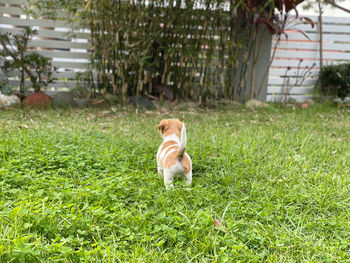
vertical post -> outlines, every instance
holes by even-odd
[[[318,21],[318,25],[319,41],[319,45],[320,67],[320,71],[322,70],[323,66],[323,24],[322,15],[323,11],[322,9],[321,0],[317,0],[319,12]],[[322,89],[322,83],[320,79],[320,83],[319,83]]]

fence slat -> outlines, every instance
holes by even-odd
[[[38,50],[30,50],[27,52],[32,53],[36,52],[45,57],[52,58],[61,58],[78,59],[88,59],[90,58],[90,54],[88,53],[77,52],[63,51],[56,51]]]
[[[312,87],[295,87],[292,85],[291,85],[287,87],[279,86],[269,86],[267,92],[269,94],[275,94],[273,93],[281,94],[286,93],[288,90],[288,94],[299,95],[309,94],[309,95],[314,93],[314,88]]]
[[[55,30],[49,30],[39,29],[41,30],[37,30],[37,34],[36,37],[56,38],[61,39],[69,40],[74,39],[80,39],[89,40],[90,38],[90,33],[77,32],[65,31],[67,32]],[[0,32],[3,33],[10,33],[14,35],[22,34],[23,33],[23,29],[15,28],[0,28]]]
[[[28,1],[26,0],[0,0],[0,3],[5,4],[10,4],[17,5],[28,4]]]
[[[269,72],[270,76],[286,76],[284,75],[291,76],[297,76],[297,71],[295,70],[291,70],[286,72],[286,69],[276,68],[271,68]],[[319,73],[319,71],[317,70],[313,70],[311,71],[310,72],[310,77],[317,77]]]
[[[73,42],[62,40],[32,40],[34,41],[30,41],[28,45],[30,47],[34,47],[53,48],[62,49],[67,48],[67,49],[71,48],[76,49],[83,49],[87,50],[91,48],[91,47],[90,43],[83,43]]]
[[[286,41],[282,41],[278,44],[277,48],[282,49],[304,49],[319,50],[319,43],[317,42],[302,42]],[[323,43],[323,50],[331,50],[346,51],[350,51],[350,46],[349,44],[329,43]]]
[[[275,55],[276,59],[278,57],[283,58],[281,57],[288,58],[308,58],[319,59],[319,52],[307,51],[301,50],[303,51],[295,50],[293,51],[277,50]],[[343,52],[325,52],[327,51],[323,52],[323,58],[325,59],[344,60],[350,60],[350,52],[347,53]]]
[[[287,34],[288,36],[287,40],[293,40],[310,41],[308,40],[314,41],[318,41],[319,39],[318,33],[306,33],[307,37],[306,37],[302,34],[299,32],[291,32]],[[323,40],[326,41],[331,41],[346,42],[350,42],[350,34],[327,34],[323,35]],[[281,39],[286,40],[285,36]]]
[[[325,23],[329,23],[344,24],[348,24],[350,27],[350,18],[348,17],[335,17],[325,16],[322,18],[324,24]],[[314,17],[314,19],[317,19],[317,17]]]
[[[31,26],[50,27],[56,27],[71,28],[72,24],[68,22],[62,21],[47,20],[33,19],[24,19],[16,18],[0,17],[0,24],[4,24],[18,26]]]
[[[323,24],[323,25],[322,29],[324,34],[345,33],[350,33],[350,29],[348,25],[330,24]],[[309,25],[301,24],[298,25],[294,27],[296,28],[303,31],[310,32],[310,33],[312,32],[316,33],[318,32],[318,28],[316,24],[313,28]]]
[[[63,62],[53,61],[52,64],[52,66],[59,68],[76,69],[84,69],[88,68],[89,64],[89,62],[84,63],[78,62]]]
[[[73,81],[60,81],[56,80],[55,82],[51,83],[48,84],[48,87],[61,88],[70,88],[68,89],[74,88],[77,84],[77,82]],[[9,80],[9,84],[10,86],[19,87],[20,85],[20,80]],[[26,88],[27,87],[32,87],[32,83],[30,81],[26,80],[24,84]]]
[[[295,100],[297,102],[304,102],[305,100],[313,98],[313,95],[290,95],[288,96],[287,97],[287,102],[289,98],[290,99]],[[274,95],[268,94],[267,97],[267,101],[272,102],[284,102],[285,100],[285,96],[281,95]]]
[[[269,80],[269,85],[283,85],[287,82],[286,78],[281,78],[283,77],[278,78],[274,77],[270,77]],[[314,79],[307,79],[303,81],[303,86],[313,86],[316,82],[318,80]],[[294,78],[290,78],[290,82],[289,83],[294,86],[295,84],[296,79]]]
[[[17,7],[9,6],[11,7],[5,6],[0,6],[0,13],[2,13],[10,15],[23,15],[23,9],[21,7]],[[67,16],[64,12],[60,10],[56,10],[57,17],[59,18],[63,18]],[[38,13],[38,10],[36,9],[32,9],[33,12]]]

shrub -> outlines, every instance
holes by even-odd
[[[21,34],[15,35],[10,33],[0,34],[0,43],[3,48],[0,52],[0,56],[5,57],[10,57],[12,60],[6,60],[2,67],[6,73],[7,71],[18,70],[21,72],[21,77],[20,92],[23,93],[25,88],[24,82],[26,78],[29,78],[35,91],[40,91],[41,88],[46,86],[53,81],[52,76],[52,69],[51,60],[42,56],[37,53],[33,52],[29,53],[27,51],[28,45],[30,41],[37,33],[37,31],[32,29],[26,26]]]
[[[350,63],[344,63],[346,64],[332,65],[326,66],[320,71],[319,80],[318,82],[322,84],[320,90],[323,95],[329,95],[343,99],[350,94]]]

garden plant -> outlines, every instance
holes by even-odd
[[[25,80],[28,79],[31,81],[32,87],[36,92],[40,91],[42,87],[47,87],[48,84],[52,82],[52,73],[54,70],[49,59],[40,55],[36,52],[28,52],[28,44],[33,37],[37,34],[37,31],[29,27],[25,27],[22,31],[22,33],[16,35],[9,33],[0,34],[0,43],[3,48],[0,52],[0,56],[5,57],[10,57],[2,66],[5,72],[10,72],[18,69],[21,73],[20,86],[20,93],[25,94]]]

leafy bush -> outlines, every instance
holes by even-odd
[[[350,63],[344,63],[346,64],[332,65],[326,66],[321,70],[319,78],[319,82],[322,83],[321,88],[321,93],[325,95],[329,95],[343,99],[350,94]]]
[[[37,31],[32,29],[26,26],[22,34],[14,35],[10,33],[0,34],[0,43],[3,47],[3,49],[0,53],[0,56],[7,57],[11,57],[11,60],[6,60],[3,67],[4,71],[19,70],[21,73],[21,82],[20,89],[21,93],[24,93],[24,79],[29,78],[35,91],[39,91],[43,86],[47,86],[47,84],[52,82],[52,68],[50,60],[34,52],[28,53],[27,50],[28,44],[32,37],[37,34]]]

